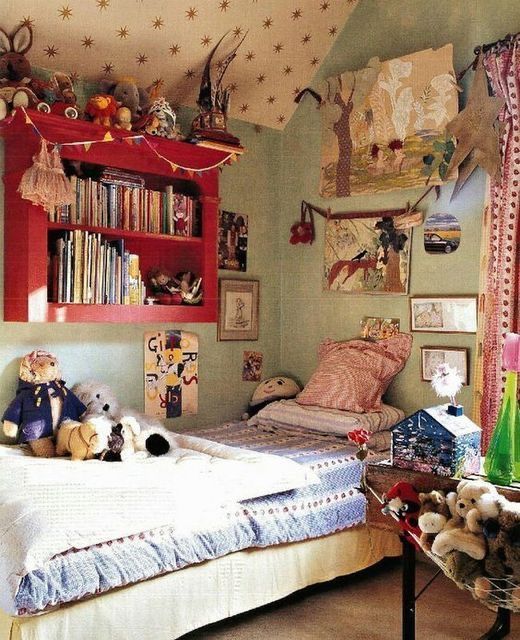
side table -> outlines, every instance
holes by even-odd
[[[461,479],[439,476],[428,473],[393,467],[388,460],[375,463],[368,463],[366,470],[366,479],[369,489],[367,493],[367,523],[372,527],[395,531],[398,527],[395,521],[381,512],[381,503],[378,498],[390,489],[397,481],[405,481],[413,485],[418,492],[428,492],[434,489],[438,489],[447,492],[455,490]],[[414,546],[401,537],[403,545],[402,570],[402,640],[415,640],[415,604],[417,599],[431,583],[428,583],[416,596],[415,573],[416,551]],[[510,631],[510,611],[499,607],[495,622],[492,628],[482,636],[478,640],[499,640],[506,637]],[[510,501],[520,502],[520,486],[504,487],[497,487],[498,491]]]

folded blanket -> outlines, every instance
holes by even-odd
[[[192,436],[176,435],[176,447],[167,456],[122,463],[109,463],[96,460],[75,462],[65,459],[46,459],[19,455],[20,449],[0,446],[0,583],[8,586],[0,591],[0,606],[10,612],[13,598],[23,575],[37,568],[57,554],[167,525],[183,534],[202,526],[212,526],[225,519],[225,505],[239,501],[303,487],[318,480],[311,470],[291,460],[278,456],[239,449]]]

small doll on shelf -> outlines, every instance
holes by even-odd
[[[153,298],[157,300],[159,304],[181,304],[183,299],[181,293],[178,281],[174,278],[168,270],[160,267],[153,267],[149,273],[148,279]]]

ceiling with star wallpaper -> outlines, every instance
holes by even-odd
[[[244,39],[225,75],[224,84],[229,85],[231,96],[229,116],[260,125],[282,129],[297,107],[293,97],[302,89],[308,86],[355,6],[358,0],[8,0],[4,0],[0,27],[10,34],[22,23],[30,24],[33,30],[33,45],[27,56],[33,66],[68,72],[75,78],[94,80],[132,76],[142,87],[162,84],[162,94],[175,105],[195,107],[203,69],[210,52],[223,35],[228,33],[214,57],[215,65],[243,38]]]

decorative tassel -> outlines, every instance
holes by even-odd
[[[51,212],[58,206],[72,204],[74,197],[70,182],[65,175],[58,150],[55,146],[49,155],[46,141],[42,138],[39,152],[33,156],[33,165],[24,172],[18,188],[21,197],[30,201],[34,204],[42,206],[46,211]]]

